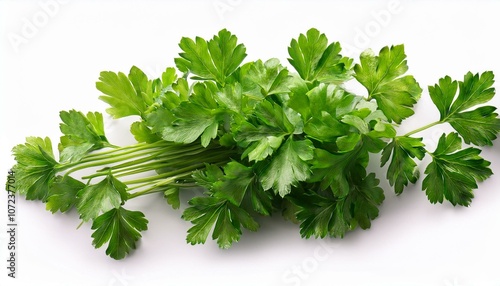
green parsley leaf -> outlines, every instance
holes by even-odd
[[[197,36],[194,41],[186,37],[182,38],[179,46],[184,52],[179,53],[180,57],[174,60],[179,70],[186,73],[190,72],[197,76],[194,79],[213,80],[224,87],[227,77],[231,75],[238,67],[246,56],[246,48],[241,44],[237,44],[237,37],[233,35],[224,28],[208,42]]]
[[[266,190],[273,188],[274,192],[282,197],[291,192],[291,187],[294,186],[300,182],[308,179],[310,175],[310,170],[308,161],[313,159],[314,147],[311,141],[306,139],[307,140],[294,141],[291,136],[278,150],[277,155],[273,157],[268,167],[263,172],[261,178],[262,187]]]
[[[108,71],[101,72],[99,80],[96,84],[96,88],[104,94],[98,98],[111,105],[106,111],[115,118],[119,118],[134,115],[138,115],[145,119],[149,113],[153,111],[156,104],[172,100],[176,100],[175,97],[187,97],[186,93],[188,88],[185,80],[181,78],[175,82],[177,76],[174,68],[168,68],[162,73],[161,78],[153,80],[149,80],[143,71],[133,65],[127,77],[124,73],[116,73]]]
[[[304,127],[304,132],[310,137],[320,141],[324,141],[328,142],[335,141],[339,137],[347,134],[349,129],[347,125],[344,124],[327,112],[323,112],[320,116],[311,118]]]
[[[334,154],[323,149],[318,148],[314,150],[314,158],[311,162],[313,173],[308,182],[320,182],[320,189],[323,190],[330,188],[334,196],[342,198],[348,195],[350,188],[348,179],[351,175],[352,170],[357,171],[356,167],[357,165],[366,167],[368,162],[368,152],[363,146],[363,142],[360,136],[360,140],[356,144],[355,148],[347,152]]]
[[[247,122],[245,122],[240,125],[237,131],[235,131],[235,139],[239,142],[241,146],[246,148],[241,157],[245,159],[248,155],[248,161],[261,161],[270,156],[281,146],[284,137],[286,133],[279,129],[261,125],[257,127]]]
[[[64,136],[61,136],[59,145],[60,157],[60,162],[74,162],[78,161],[88,153],[88,152],[111,146],[105,136],[103,118],[102,114],[98,112],[88,112],[86,116],[81,112],[73,110],[60,112],[60,117],[63,123],[60,124],[60,129]]]
[[[227,85],[219,91],[214,93],[214,97],[216,101],[220,107],[237,113],[240,113],[244,107],[246,98],[243,97],[241,85],[239,83]]]
[[[130,131],[133,135],[137,142],[141,142],[152,143],[159,141],[162,138],[155,133],[148,127],[146,122],[144,121],[138,121],[131,124]]]
[[[289,91],[288,84],[288,70],[281,65],[278,59],[273,58],[264,62],[260,60],[256,61],[250,68],[247,74],[247,78],[259,87],[260,87],[260,91],[263,97],[270,95],[275,94],[285,93]]]
[[[217,115],[212,111],[195,104],[187,102],[183,102],[174,112],[177,118],[170,127],[168,126],[162,130],[162,137],[164,140],[182,143],[191,143],[198,139],[202,135],[202,144],[204,147],[208,146],[209,142],[217,135],[218,123]]]
[[[92,242],[95,248],[99,248],[106,243],[108,243],[106,254],[117,260],[122,259],[128,255],[131,250],[136,248],[136,243],[141,237],[141,232],[147,230],[148,221],[142,212],[136,211],[130,211],[120,207],[116,208],[113,208],[104,213],[93,220],[92,229],[95,230],[92,234],[93,241]]]
[[[172,206],[173,209],[179,209],[180,207],[179,188],[177,187],[167,187],[164,192],[164,196],[166,199],[168,204]]]
[[[254,112],[249,121],[235,122],[231,128],[234,134],[234,138],[242,147],[246,148],[242,155],[242,158],[248,157],[250,161],[261,161],[271,155],[281,146],[284,136],[293,134],[296,128],[290,121],[284,108],[273,102],[264,99],[255,106]]]
[[[204,171],[198,171],[194,176],[197,183],[210,190],[210,194],[219,199],[227,200],[236,206],[242,206],[248,200],[254,211],[264,215],[270,215],[272,208],[271,194],[263,190],[258,177],[252,168],[235,161],[231,161],[225,165],[223,174],[220,168],[214,165],[208,165]]]
[[[312,236],[322,238],[328,236],[339,237],[343,237],[347,231],[355,229],[358,226],[363,229],[367,229],[371,227],[371,221],[377,217],[379,213],[378,207],[383,201],[385,197],[382,189],[378,186],[380,181],[372,173],[365,177],[364,168],[360,168],[360,174],[355,175],[356,179],[350,179],[350,190],[347,196],[340,198],[322,195],[314,192],[309,192],[298,198],[292,198],[292,202],[299,207],[296,214],[297,218],[300,222],[300,233],[302,237],[308,238]]]
[[[422,138],[404,137],[397,137],[383,149],[381,161],[381,166],[384,166],[393,155],[387,171],[387,178],[391,186],[394,186],[396,194],[401,194],[409,182],[415,184],[419,177],[419,173],[417,165],[413,159],[415,157],[422,160],[425,155],[425,146],[422,142]]]
[[[447,120],[450,124],[462,137],[467,144],[471,143],[478,146],[493,145],[492,141],[496,139],[499,131],[500,131],[500,118],[498,118],[498,113],[494,112],[497,107],[489,106],[482,106],[474,110],[465,112],[456,113]]]
[[[382,188],[378,187],[380,181],[376,178],[374,173],[369,174],[363,178],[364,174],[364,168],[357,173],[359,178],[354,180],[353,188],[346,199],[345,204],[350,205],[351,215],[353,219],[350,223],[352,229],[357,225],[362,229],[367,229],[371,227],[371,221],[378,217],[379,212],[378,207],[382,203],[385,198],[384,193]]]
[[[440,113],[440,121],[449,123],[463,138],[466,144],[472,143],[479,146],[492,145],[492,141],[497,138],[497,135],[500,130],[500,120],[497,113],[495,113],[496,107],[490,106],[483,106],[471,111],[465,111],[470,108],[488,101],[494,96],[495,90],[492,86],[494,83],[494,76],[492,72],[485,72],[480,75],[469,73],[465,74],[464,81],[454,81],[448,76],[440,79],[438,84],[434,86],[429,86],[429,93],[433,101]],[[457,96],[456,92],[458,88],[459,92]]]
[[[384,47],[377,56],[370,50],[363,52],[360,57],[360,64],[355,64],[354,69],[355,73],[354,77],[368,90],[368,99],[374,98],[377,102],[380,110],[382,110],[389,120],[399,123],[404,119],[414,114],[412,108],[421,95],[422,89],[411,75],[402,76],[408,69],[403,45],[398,45],[390,47]]]
[[[493,171],[488,167],[490,163],[479,156],[481,150],[471,147],[461,150],[462,145],[462,141],[457,133],[451,133],[446,136],[443,134],[440,139],[436,149],[431,155],[433,160],[427,167],[425,171],[426,176],[422,186],[431,203],[442,203],[444,198],[454,205],[458,205],[469,206],[473,197],[473,189],[477,189],[477,182],[482,181],[491,176]]]
[[[89,185],[79,191],[77,195],[79,199],[77,206],[78,211],[82,220],[87,221],[95,218],[101,214],[106,212],[114,208],[120,207],[127,199],[128,195],[126,190],[127,186],[118,180],[110,173],[102,181],[94,185]]]
[[[337,41],[328,45],[328,40],[325,34],[321,34],[317,29],[313,28],[307,31],[306,35],[300,34],[298,38],[291,41],[288,51],[290,58],[288,59],[290,63],[304,80],[311,81],[317,80],[326,83],[342,83],[351,78],[351,69],[352,59],[347,58],[340,56],[341,46]]]
[[[27,200],[39,200],[46,201],[49,190],[50,187],[55,178],[59,164],[54,158],[52,144],[50,138],[28,137],[25,144],[20,144],[14,147],[12,151],[17,162],[14,168],[16,175],[16,186],[18,193],[26,195]]]
[[[62,213],[66,212],[74,207],[78,201],[77,194],[82,189],[87,185],[69,176],[57,176],[51,186],[47,198],[46,209],[51,211],[53,213],[59,211]]]
[[[342,116],[352,111],[357,103],[361,98],[355,96],[347,92],[343,89],[334,85],[321,84],[304,94],[302,90],[297,93],[293,93],[288,103],[294,110],[300,113],[305,123],[304,128],[304,132],[310,137],[323,142],[330,142],[334,141],[341,136],[347,135],[350,127],[340,121]]]
[[[233,204],[237,206],[240,206],[246,193],[247,189],[253,185],[255,181],[255,175],[253,172],[252,168],[247,167],[235,161],[230,161],[224,168],[224,177],[222,177],[220,181],[216,182],[214,187],[216,191],[215,192],[214,196],[222,199],[226,199]]]
[[[193,173],[193,177],[199,186],[201,186],[205,188],[209,191],[210,194],[212,194],[214,190],[214,183],[219,181],[223,178],[224,174],[223,172],[218,166],[209,164],[205,164],[205,169],[203,170],[197,170]]]
[[[228,201],[213,197],[195,197],[189,201],[190,207],[185,210],[182,216],[185,220],[190,221],[195,225],[188,230],[187,243],[194,244],[204,243],[213,227],[212,239],[216,240],[220,248],[229,248],[233,243],[238,241],[242,233],[241,226],[255,232],[258,228],[258,224],[246,211],[232,204]]]
[[[123,72],[116,73],[109,71],[104,71],[100,73],[99,81],[96,84],[96,88],[104,94],[98,98],[112,106],[106,110],[106,111],[115,118],[119,118],[134,115],[142,116],[147,109],[147,106],[145,98],[142,93],[138,94],[136,88],[134,87],[140,85],[138,75],[131,70],[128,78]],[[133,77],[135,80],[135,85],[130,81]]]

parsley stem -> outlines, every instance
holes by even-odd
[[[151,143],[140,143],[128,146],[121,147],[109,150],[97,152],[86,155],[86,157],[82,159],[79,163],[89,162],[108,158],[111,156],[118,156],[130,154],[135,153],[141,151],[160,150],[164,150],[166,151],[172,149],[178,149],[178,145],[167,142],[162,140],[157,142]]]
[[[138,166],[133,166],[124,170],[123,169],[113,173],[115,177],[120,177],[132,175],[149,171],[161,169],[163,168],[174,167],[178,168],[184,166],[190,166],[196,164],[200,162],[209,163],[214,161],[225,160],[229,158],[226,154],[219,154],[215,153],[213,154],[209,154],[205,156],[199,156],[192,158],[186,158],[182,160],[173,160],[173,158],[167,158],[167,159],[151,163],[151,162]],[[174,159],[181,159],[180,155],[179,158]]]
[[[210,149],[199,146],[192,146],[187,148],[174,150],[171,152],[165,152],[161,150],[150,155],[135,160],[127,161],[118,165],[106,167],[104,169],[96,171],[94,174],[82,177],[82,179],[90,179],[101,176],[106,176],[111,169],[115,177],[120,177],[142,173],[163,168],[172,167],[178,168],[202,162],[210,162],[228,159],[231,154],[227,150],[218,148],[212,148]]]
[[[432,127],[440,124],[444,122],[441,121],[436,121],[432,123],[431,123],[416,129],[412,131],[407,133],[404,135],[402,136],[410,136],[419,132],[423,131]]]
[[[129,194],[129,199],[154,192],[158,192],[157,188],[162,186],[166,186],[172,183],[177,185],[180,184],[176,181],[182,178],[191,178],[192,173],[196,170],[204,167],[204,164],[200,164],[170,172],[154,176],[148,178],[144,178],[132,181],[125,182],[123,183],[127,185],[132,184],[143,183],[133,187],[128,188],[128,191],[144,187],[149,187],[135,193]],[[155,180],[154,184],[151,186],[151,179],[154,178]],[[146,182],[143,180],[146,179]]]

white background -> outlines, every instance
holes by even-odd
[[[53,0],[23,1],[0,1],[0,113],[1,119],[0,172],[5,172],[14,163],[9,150],[16,144],[23,143],[26,136],[49,136],[57,143],[60,110],[104,111],[105,105],[98,100],[99,93],[94,86],[101,70],[126,71],[135,64],[151,76],[158,76],[167,66],[171,66],[180,49],[176,46],[182,36],[209,38],[223,28],[228,28],[247,46],[248,60],[278,57],[285,65],[289,40],[315,26],[333,41],[340,41],[344,46],[345,54],[357,58],[361,50],[370,47],[377,51],[383,46],[404,43],[411,72],[425,90],[416,108],[417,115],[403,123],[400,133],[438,119],[438,113],[428,98],[427,87],[446,74],[460,80],[467,71],[478,72],[491,70],[500,75],[500,2],[488,1],[365,1],[251,1],[229,0],[191,1],[107,1],[65,2]],[[181,211],[174,211],[159,197],[146,197],[130,204],[145,213],[150,222],[137,250],[123,261],[115,261],[104,255],[104,248],[95,250],[91,244],[91,231],[88,223],[76,231],[79,222],[77,213],[51,215],[41,203],[19,199],[17,204],[18,234],[18,279],[8,279],[6,265],[7,253],[6,216],[6,194],[0,196],[0,267],[0,285],[114,285],[124,286],[147,285],[354,285],[500,286],[500,203],[499,176],[495,175],[480,185],[470,208],[429,204],[419,182],[397,198],[385,181],[384,170],[374,161],[369,170],[377,173],[386,191],[386,199],[370,230],[351,232],[345,239],[305,240],[300,238],[297,226],[285,221],[279,216],[261,220],[261,229],[256,233],[245,232],[240,242],[228,250],[220,250],[212,240],[203,245],[192,246],[185,243],[185,233],[191,224],[180,219]],[[108,136],[114,143],[126,144],[131,142],[126,121],[107,123]],[[500,141],[494,148],[485,148],[482,154],[492,162],[491,169],[500,175]],[[433,148],[445,125],[423,133],[429,148]],[[500,107],[499,96],[490,103]]]

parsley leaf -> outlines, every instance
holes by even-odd
[[[329,142],[334,141],[339,137],[348,134],[349,127],[340,121],[342,116],[352,111],[361,98],[353,95],[341,88],[335,85],[328,85],[323,83],[304,93],[304,90],[292,94],[288,103],[291,108],[300,113],[304,122],[304,132],[310,137],[323,142]]]
[[[229,248],[233,243],[238,241],[242,233],[241,226],[252,231],[256,231],[259,226],[251,216],[244,210],[234,205],[226,200],[213,197],[195,197],[189,201],[190,207],[185,210],[182,216],[185,220],[190,221],[195,225],[188,230],[187,242],[193,244],[205,243],[209,233],[213,229],[212,238],[217,240],[219,247],[224,248]]]
[[[300,34],[298,38],[291,41],[288,51],[290,58],[288,59],[290,63],[304,80],[311,81],[317,80],[326,83],[341,83],[351,78],[351,69],[352,59],[340,56],[341,46],[337,41],[328,45],[328,40],[325,34],[321,34],[317,29],[313,28],[307,31],[306,35]]]
[[[227,163],[224,169],[224,177],[222,177],[220,181],[216,182],[214,186],[215,191],[214,195],[219,198],[226,199],[233,204],[237,206],[240,206],[246,193],[247,189],[251,187],[254,183],[256,177],[251,168],[245,166],[235,161]]]
[[[242,155],[242,159],[248,156],[249,161],[260,161],[272,155],[281,145],[285,135],[293,134],[296,127],[289,120],[284,108],[273,102],[267,100],[263,100],[256,105],[253,116],[250,116],[249,120],[240,122],[236,120],[231,128],[234,134],[234,139],[238,142],[240,146],[246,148]]]
[[[96,88],[104,94],[98,98],[111,105],[106,111],[115,118],[119,118],[134,115],[138,115],[145,118],[156,101],[159,98],[170,89],[175,89],[175,86],[182,87],[182,79],[176,84],[173,83],[176,77],[174,68],[167,68],[160,79],[150,80],[147,77],[140,69],[134,66],[131,69],[128,76],[121,72],[117,73],[109,71],[104,71],[100,73],[99,81],[96,84]]]
[[[497,108],[492,106],[482,106],[474,110],[465,112],[456,113],[447,120],[450,124],[462,137],[467,144],[471,143],[478,146],[493,145],[492,141],[496,139],[499,131],[500,131],[500,118],[498,118],[498,113],[494,112]]]
[[[403,191],[405,186],[410,182],[415,184],[419,177],[419,173],[417,165],[413,159],[415,157],[422,160],[425,155],[424,145],[422,142],[422,138],[417,138],[401,136],[396,138],[383,149],[381,161],[381,166],[384,166],[393,155],[387,171],[387,178],[391,186],[394,186],[396,194],[401,194]]]
[[[197,36],[194,41],[192,39],[185,37],[181,39],[179,46],[183,51],[180,55],[180,58],[175,58],[175,62],[179,70],[186,73],[190,72],[197,76],[194,79],[213,80],[224,87],[227,77],[233,73],[241,63],[246,56],[246,49],[243,44],[237,44],[237,38],[224,28],[208,42]]]
[[[266,190],[273,188],[274,192],[283,197],[291,192],[291,187],[302,181],[309,179],[310,171],[308,161],[313,159],[314,147],[310,140],[304,140],[296,141],[289,137],[283,145],[278,150],[277,155],[273,157],[268,167],[263,172],[261,178],[262,187]]]
[[[321,190],[331,189],[332,193],[337,197],[344,197],[348,195],[350,188],[348,179],[353,170],[357,170],[354,166],[359,165],[365,167],[368,161],[368,152],[363,146],[361,138],[356,144],[355,148],[350,151],[342,153],[332,153],[323,149],[318,148],[314,150],[314,158],[311,162],[313,173],[308,182],[320,182],[320,186]]]
[[[380,109],[382,110],[389,120],[399,123],[404,119],[414,114],[412,108],[419,98],[421,94],[422,90],[412,75],[402,76],[408,69],[403,45],[382,48],[378,56],[377,56],[370,50],[363,52],[360,57],[360,64],[355,64],[354,69],[355,73],[354,77],[368,90],[368,99],[374,98],[377,102]]]
[[[78,201],[77,194],[82,189],[87,185],[69,176],[57,176],[51,186],[47,198],[46,209],[51,211],[53,213],[59,211],[62,213],[66,212],[74,207]]]
[[[296,214],[297,218],[300,222],[300,233],[302,237],[308,238],[312,236],[322,238],[328,236],[339,237],[343,237],[347,231],[355,229],[358,226],[363,229],[367,229],[371,227],[371,220],[375,219],[379,213],[378,207],[383,201],[385,197],[382,189],[378,187],[379,181],[373,173],[365,176],[364,168],[360,168],[360,173],[354,176],[358,178],[351,178],[350,190],[347,196],[340,198],[309,191],[309,192],[298,198],[292,198],[292,202],[299,207]]]
[[[127,210],[122,207],[113,208],[104,213],[93,220],[92,229],[95,230],[92,234],[93,241],[92,242],[96,249],[108,243],[106,254],[113,258],[118,260],[123,258],[128,255],[131,250],[136,248],[136,243],[141,237],[141,231],[147,230],[148,221],[142,212],[136,211],[131,211]]]
[[[146,122],[144,121],[138,121],[131,124],[130,131],[133,135],[137,142],[141,142],[152,143],[159,141],[162,138],[155,133],[148,127]]]
[[[173,122],[171,126],[166,126],[162,131],[162,137],[164,140],[182,143],[191,143],[198,139],[202,135],[202,144],[205,148],[209,143],[217,134],[218,126],[218,119],[216,111],[206,109],[196,104],[187,101],[182,103],[173,111],[177,119]]]
[[[288,70],[281,65],[278,59],[273,58],[264,62],[260,60],[256,61],[250,68],[247,74],[247,79],[251,81],[258,86],[263,97],[274,94],[285,93],[289,91],[288,84]]]
[[[86,116],[81,112],[73,110],[60,112],[60,117],[63,123],[60,124],[60,129],[64,136],[61,136],[59,145],[60,157],[60,162],[74,162],[78,161],[88,153],[88,152],[106,147],[111,146],[105,136],[103,118],[102,114],[98,112],[88,112]]]
[[[490,106],[483,106],[471,111],[465,111],[470,108],[479,104],[489,101],[494,95],[495,91],[492,86],[494,82],[494,76],[492,72],[485,72],[480,75],[469,73],[464,76],[464,81],[454,81],[448,76],[440,79],[438,84],[434,86],[429,86],[429,93],[440,113],[440,121],[449,123],[463,138],[466,144],[472,143],[479,146],[492,145],[492,141],[497,138],[497,135],[500,130],[500,120],[497,113],[495,113],[496,107]],[[459,91],[457,95],[457,88]]]
[[[96,84],[96,88],[104,94],[98,98],[112,106],[106,110],[106,111],[115,118],[119,118],[134,115],[142,115],[147,109],[146,103],[141,93],[139,95],[129,77],[122,72],[116,73],[109,71],[104,71],[100,73],[99,81]]]
[[[225,165],[222,173],[220,168],[214,165],[208,165],[204,171],[198,171],[194,176],[197,183],[205,187],[209,190],[211,195],[222,200],[227,200],[235,206],[246,208],[248,203],[254,211],[267,216],[271,214],[272,208],[272,197],[270,193],[263,190],[258,177],[252,167],[248,167],[236,161],[231,161]]]
[[[31,200],[39,200],[46,201],[47,196],[49,193],[49,188],[55,178],[59,164],[54,158],[52,144],[50,138],[28,137],[25,144],[19,144],[12,149],[13,153],[17,162],[16,166],[14,168],[16,175],[16,183],[17,191],[26,195],[26,199]]]
[[[477,189],[477,182],[482,181],[492,175],[492,170],[488,167],[490,163],[479,156],[481,150],[471,147],[461,150],[462,145],[462,141],[457,133],[451,133],[446,136],[442,135],[435,151],[431,153],[432,161],[427,167],[425,171],[426,176],[423,182],[423,187],[431,203],[442,203],[444,198],[454,205],[459,205],[468,206],[473,198],[473,189]]]
[[[164,196],[166,199],[168,204],[172,206],[173,209],[178,209],[180,208],[180,204],[179,189],[178,187],[167,187],[164,192]]]
[[[78,211],[82,220],[86,221],[95,218],[101,214],[110,210],[111,209],[120,207],[121,204],[127,200],[127,194],[126,190],[127,186],[118,180],[110,173],[102,181],[94,185],[88,185],[77,193],[79,200],[77,206]]]

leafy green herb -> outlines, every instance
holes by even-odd
[[[106,254],[115,259],[123,259],[131,250],[136,248],[136,241],[141,238],[141,231],[147,230],[147,226],[148,220],[146,220],[144,214],[138,211],[130,211],[120,207],[118,208],[114,208],[99,216],[93,221],[92,228],[95,230],[92,235],[93,239],[93,244],[97,249],[107,243],[108,243]]]
[[[433,160],[427,167],[425,171],[427,175],[423,181],[423,187],[431,203],[443,202],[443,197],[454,205],[458,204],[468,206],[473,198],[472,190],[477,188],[477,182],[485,180],[493,174],[489,167],[490,163],[479,156],[481,152],[479,149],[471,147],[462,150],[462,141],[457,133],[451,133],[446,136],[443,134],[440,139],[437,148],[431,155]]]
[[[83,113],[75,110],[61,112],[59,159],[54,156],[51,139],[32,136],[13,148],[17,188],[28,200],[41,200],[52,213],[76,210],[83,222],[91,221],[93,244],[97,249],[107,244],[106,254],[115,259],[122,259],[134,249],[148,223],[143,213],[123,208],[129,201],[141,196],[155,194],[163,197],[175,209],[183,209],[182,218],[194,224],[187,231],[187,242],[191,244],[205,243],[210,234],[221,248],[227,248],[239,241],[245,230],[258,231],[260,217],[281,213],[283,217],[299,225],[301,237],[344,237],[350,230],[370,228],[385,197],[378,177],[369,170],[372,154],[381,154],[381,166],[387,166],[386,178],[398,195],[421,178],[419,168],[426,154],[432,159],[425,168],[422,188],[431,203],[448,201],[453,205],[469,206],[480,183],[493,174],[488,161],[481,157],[479,147],[492,145],[500,130],[500,120],[494,106],[485,105],[495,95],[493,71],[477,74],[467,73],[461,82],[445,76],[427,90],[440,115],[439,119],[403,135],[397,133],[398,124],[414,115],[413,107],[423,92],[413,76],[409,74],[404,45],[383,47],[377,55],[369,49],[361,54],[358,62],[342,55],[341,43],[328,41],[326,36],[314,28],[290,41],[288,61],[295,70],[286,68],[277,58],[244,62],[246,49],[233,34],[224,29],[208,41],[200,37],[181,39],[179,57],[175,58],[176,68],[168,67],[157,79],[151,79],[137,67],[132,67],[128,73],[103,71],[95,87],[103,93],[99,98],[109,105],[107,112],[114,118],[133,116],[136,120],[129,128],[137,143],[127,146],[112,145],[106,137],[102,114],[98,112]],[[416,133],[446,122],[456,131],[441,135],[436,150],[430,151]],[[353,93],[348,85],[351,79],[366,87],[367,95]],[[198,193],[185,204],[181,195],[187,189],[197,189]]]

